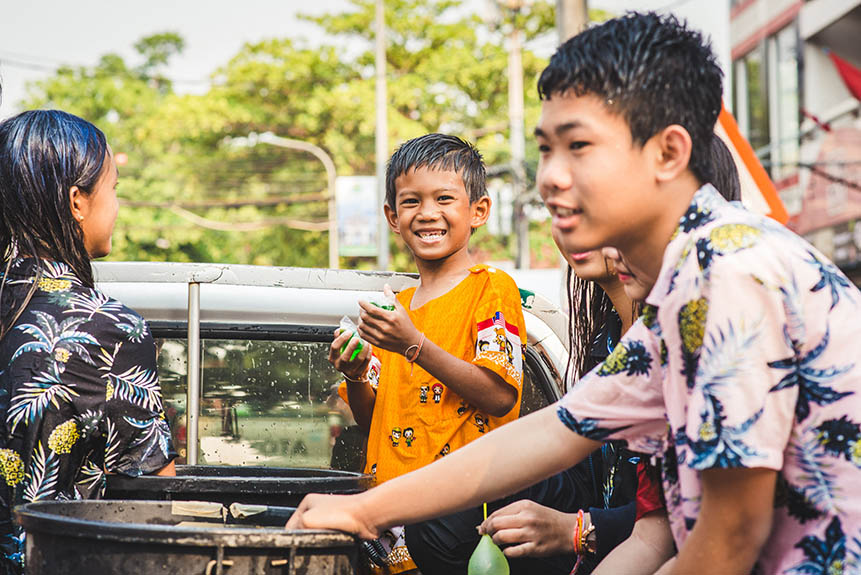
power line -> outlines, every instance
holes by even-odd
[[[150,208],[167,208],[196,209],[217,208],[234,209],[249,206],[262,207],[284,205],[294,205],[324,202],[328,200],[328,194],[310,194],[303,197],[286,197],[256,200],[236,201],[212,200],[189,203],[165,202],[154,202],[119,199],[122,205],[135,208],[141,207]]]
[[[0,65],[5,65],[16,68],[34,71],[49,72],[55,72],[61,68],[81,68],[90,69],[96,66],[40,58],[42,62],[36,61],[39,59],[32,59],[32,57],[15,55],[10,56],[8,52],[4,53],[0,52]],[[175,84],[186,85],[211,85],[210,79],[195,79],[170,77],[165,75],[161,76],[153,76],[147,75],[146,78],[151,79],[163,79]]]

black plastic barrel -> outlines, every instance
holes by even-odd
[[[345,494],[361,492],[370,487],[372,478],[367,475],[353,472],[324,469],[177,465],[175,477],[149,475],[133,478],[117,475],[108,475],[105,498],[110,499],[168,500],[198,500],[219,502],[228,505],[234,502],[295,507],[307,493]]]
[[[153,574],[236,575],[350,575],[357,572],[358,543],[352,536],[332,531],[288,531],[280,527],[229,526],[223,521],[184,514],[182,502],[122,501],[89,500],[85,501],[48,501],[26,504],[15,508],[15,516],[26,532],[26,574],[31,575],[130,575]]]

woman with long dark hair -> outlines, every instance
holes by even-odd
[[[19,573],[23,566],[21,529],[11,524],[10,511],[15,504],[47,499],[72,499],[100,497],[104,489],[106,472],[133,476],[156,473],[173,474],[174,451],[162,408],[162,397],[156,370],[156,350],[146,322],[138,314],[95,288],[90,259],[108,255],[118,207],[116,194],[117,166],[103,133],[88,121],[60,111],[29,111],[0,122],[0,353],[0,414],[5,422],[0,439],[0,573]]]

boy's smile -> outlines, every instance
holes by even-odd
[[[392,230],[401,236],[414,255],[417,263],[456,259],[460,256],[468,257],[468,244],[472,229],[483,224],[487,217],[490,204],[489,198],[483,197],[472,203],[461,177],[457,172],[436,170],[423,167],[414,170],[410,170],[395,179],[396,194],[395,198],[396,212],[385,206],[386,215]]]

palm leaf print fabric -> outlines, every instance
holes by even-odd
[[[23,534],[11,523],[10,512],[13,505],[47,499],[75,499],[99,497],[103,493],[106,472],[134,476],[156,472],[176,456],[162,409],[162,398],[156,368],[155,345],[145,321],[139,315],[96,289],[84,287],[67,264],[18,258],[12,264],[4,289],[4,302],[22,300],[35,281],[37,285],[31,301],[0,343],[0,413],[4,418],[4,432],[0,440],[0,574],[19,574],[23,567]],[[37,264],[42,266],[41,278],[37,272]]]
[[[680,547],[696,524],[701,497],[700,471],[715,468],[765,468],[779,471],[772,530],[754,571],[765,574],[820,574],[861,573],[861,324],[861,295],[846,277],[807,242],[775,223],[723,200],[709,184],[698,190],[665,251],[660,274],[646,301],[646,313],[623,337],[616,351],[564,397],[557,408],[561,421],[576,433],[598,440],[628,439],[630,448],[663,458],[663,484],[674,537]]]

